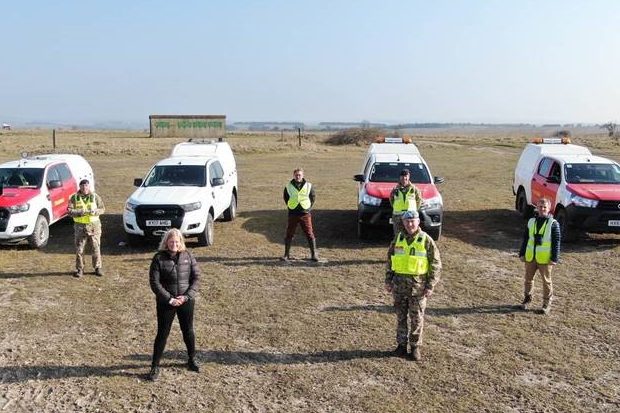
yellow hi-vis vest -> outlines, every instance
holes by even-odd
[[[416,200],[414,195],[415,191],[413,187],[411,187],[404,193],[399,189],[398,189],[394,198],[392,207],[394,215],[400,215],[406,211],[417,211],[417,207]]]
[[[424,275],[428,273],[429,264],[425,245],[427,236],[424,232],[420,232],[415,238],[411,244],[408,244],[402,232],[399,232],[394,248],[394,253],[391,257],[391,270],[398,274],[412,276]]]
[[[311,190],[311,183],[305,182],[301,189],[299,191],[290,181],[286,187],[289,197],[289,199],[287,203],[287,207],[293,211],[299,204],[305,211],[311,207],[311,203],[309,195]]]
[[[531,262],[535,259],[536,262],[540,264],[548,264],[551,259],[551,229],[554,219],[549,216],[536,233],[536,218],[529,218],[528,225],[529,236],[525,253],[525,259],[527,262]],[[535,245],[535,235],[541,235],[542,237],[540,245]]]
[[[73,217],[74,223],[87,224],[95,222],[99,222],[99,216],[89,214],[93,211],[97,209],[97,203],[96,205],[95,195],[92,193],[87,196],[81,196],[77,194],[72,195],[70,202],[71,202],[72,209],[81,209],[86,211],[86,215]]]

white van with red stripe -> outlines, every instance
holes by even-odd
[[[79,180],[88,179],[93,190],[95,185],[92,168],[84,158],[78,155],[70,154],[49,154],[22,158],[21,160],[7,162],[0,165],[0,243],[15,243],[25,239],[34,248],[42,248],[48,243],[49,235],[49,226],[68,215],[67,208],[71,195],[77,192]]]
[[[361,173],[354,176],[354,180],[358,182],[358,203],[357,222],[358,234],[360,238],[368,237],[371,227],[389,226],[392,215],[392,209],[389,199],[391,192],[398,183],[400,174],[403,169],[408,169],[410,173],[410,181],[421,190],[423,201],[420,211],[421,215],[420,219],[422,228],[435,240],[439,239],[442,227],[443,211],[443,199],[436,186],[444,181],[442,177],[433,177],[429,167],[420,153],[416,145],[412,143],[410,138],[398,138],[383,138],[376,143],[371,144],[362,163]]]
[[[515,196],[515,208],[526,218],[531,217],[538,200],[544,197],[551,200],[553,216],[560,222],[563,240],[574,240],[579,232],[608,233],[620,233],[620,165],[615,161],[599,156],[593,155],[587,147],[571,144],[568,139],[550,138],[537,140],[527,145],[522,153],[515,169],[513,184],[513,192]]]

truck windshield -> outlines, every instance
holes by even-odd
[[[596,164],[574,163],[565,165],[565,174],[567,183],[582,183],[605,184],[620,184],[620,167],[615,164]]]
[[[38,188],[42,185],[44,169],[42,168],[0,168],[0,184],[4,187],[25,187]]]
[[[413,183],[431,183],[430,175],[425,165],[420,163],[384,163],[377,162],[373,166],[370,172],[369,181],[374,182],[393,182],[395,183],[399,181],[400,172],[404,169],[408,169],[410,172],[410,181]]]
[[[205,167],[200,165],[163,165],[161,166],[155,166],[151,171],[145,180],[144,186],[196,186],[201,187],[206,185],[205,174]]]

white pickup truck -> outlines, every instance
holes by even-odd
[[[162,160],[153,166],[144,179],[136,178],[133,185],[138,187],[126,202],[123,217],[123,225],[130,245],[137,245],[144,239],[159,240],[166,230],[173,227],[180,229],[184,236],[197,238],[200,245],[212,245],[214,241],[214,221],[220,217],[229,221],[234,219],[236,215],[238,192],[237,170],[234,155],[228,143],[223,141],[192,141],[177,144],[173,149],[170,157]]]
[[[92,168],[83,157],[73,154],[49,154],[27,157],[14,161],[7,162],[0,165],[0,243],[14,243],[26,239],[32,248],[41,248],[48,244],[49,236],[49,225],[55,223],[68,215],[67,207],[71,196],[77,192],[79,180],[88,179],[93,189],[95,184]]]

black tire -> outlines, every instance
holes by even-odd
[[[442,225],[438,225],[440,226],[431,227],[424,231],[433,239],[433,240],[438,241],[440,238],[442,230]]]
[[[213,245],[214,241],[214,221],[213,216],[209,213],[207,217],[207,221],[205,226],[205,230],[200,234],[198,236],[198,241],[199,245],[204,246],[209,246]]]
[[[231,196],[231,201],[229,207],[224,211],[223,216],[224,220],[227,221],[232,221],[236,218],[237,210],[237,198],[234,192]]]
[[[38,215],[35,224],[33,233],[26,239],[31,247],[37,249],[42,248],[46,246],[49,240],[49,224],[45,216],[41,215]]]
[[[521,187],[518,192],[516,197],[515,204],[516,209],[521,215],[524,219],[528,219],[532,217],[534,211],[532,207],[527,203],[527,198],[524,191]]]
[[[130,247],[138,247],[142,245],[143,243],[143,237],[139,236],[140,235],[126,233],[126,237],[127,243]]]
[[[359,222],[358,221],[357,227],[357,231],[359,239],[366,240],[370,238],[370,228],[366,224]]]
[[[565,209],[559,209],[556,214],[555,218],[558,222],[560,226],[561,238],[563,242],[572,242],[576,241],[577,237],[577,231],[573,228],[571,228],[567,221],[567,215]]]

